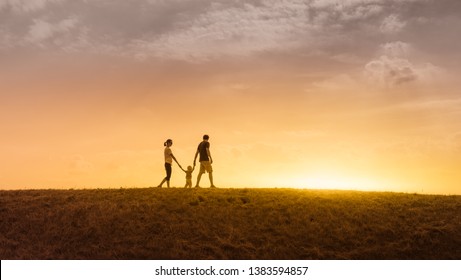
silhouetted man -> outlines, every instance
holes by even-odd
[[[203,136],[203,141],[199,144],[194,158],[194,167],[196,163],[197,156],[200,155],[199,159],[200,163],[200,168],[195,188],[196,187],[198,189],[202,174],[208,172],[209,175],[210,185],[211,188],[216,188],[213,183],[212,166],[213,161],[210,152],[209,148],[210,148],[209,138],[208,134]]]

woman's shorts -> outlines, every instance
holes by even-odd
[[[170,180],[172,172],[172,168],[171,164],[167,163],[165,163],[166,177],[164,178],[168,181]]]

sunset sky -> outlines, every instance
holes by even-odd
[[[452,194],[461,194],[461,0],[257,0],[247,1],[213,0],[0,0],[0,188],[93,188],[146,187],[158,185],[164,176],[163,143],[168,137],[174,140],[172,151],[183,166],[192,164],[195,151],[204,134],[210,134],[215,183],[219,187],[295,187]],[[185,173],[173,166],[172,186],[182,187],[185,183]],[[205,176],[202,187],[209,187]]]

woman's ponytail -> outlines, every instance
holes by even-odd
[[[167,139],[165,143],[164,141],[164,146],[167,146],[168,143],[172,143],[172,140],[171,139]]]

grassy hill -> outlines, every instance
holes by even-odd
[[[0,191],[0,259],[461,259],[461,196],[442,196],[390,193],[277,189],[154,189],[39,190]]]

